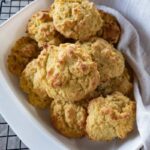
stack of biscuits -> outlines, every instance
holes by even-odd
[[[128,65],[122,53],[116,49],[118,43],[121,35],[121,29],[115,17],[101,10],[97,10],[95,5],[87,0],[55,0],[52,4],[49,9],[36,12],[30,19],[27,24],[27,36],[20,38],[13,47],[7,61],[9,71],[18,77],[20,81],[20,87],[28,96],[28,102],[35,107],[41,109],[49,109],[51,123],[56,130],[61,134],[69,138],[78,138],[86,136],[95,141],[102,141],[111,140],[117,138],[124,139],[134,128],[136,113],[136,106],[133,95],[132,71]]]

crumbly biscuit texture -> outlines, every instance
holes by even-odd
[[[67,137],[72,138],[77,138],[81,137],[85,135],[85,126],[86,122],[87,114],[86,110],[81,106],[77,105],[77,104],[66,101],[58,100],[54,100],[51,105],[50,110],[50,116],[51,122],[54,127],[58,132]]]
[[[33,15],[30,19],[27,25],[27,32],[30,37],[34,39],[35,39],[35,35],[37,34],[39,26],[44,23],[51,22],[52,20],[51,16],[50,16],[48,11],[46,10],[42,10],[44,11],[39,11],[34,14]]]
[[[87,95],[91,92],[95,90],[99,83],[99,79],[100,79],[99,73],[97,69],[97,65],[94,61],[93,63],[91,56],[81,47],[75,45],[77,44],[73,44],[65,43],[67,44],[62,44],[58,47],[50,45],[46,50],[45,48],[45,54],[49,56],[48,57],[46,67],[46,74],[47,72],[46,79],[46,80],[48,84],[47,94],[48,92],[49,96],[55,99],[59,99],[69,101],[77,101],[81,100]]]
[[[86,131],[90,139],[98,141],[103,140],[111,140],[115,138],[117,138],[124,139],[127,135],[130,132],[134,129],[135,117],[135,102],[131,100],[122,94],[118,92],[115,93],[105,98],[101,97],[100,97],[91,101],[88,108],[88,115],[86,127]]]
[[[28,37],[23,37],[18,40],[17,40],[15,44],[11,50],[11,51],[8,57],[7,62],[8,68],[11,73],[17,76],[20,76],[22,72],[28,63],[33,59],[37,57],[40,52],[39,48],[38,47],[36,42],[30,38]]]
[[[104,96],[111,94],[116,91],[123,93],[125,95],[129,96],[131,93],[133,89],[133,85],[131,81],[131,78],[127,69],[126,67],[122,75],[118,77],[114,78],[111,79],[105,82],[103,82],[99,85],[97,89],[96,89],[98,93]]]
[[[117,50],[110,44],[106,41],[104,39],[95,37],[96,38],[92,38],[87,42],[77,42],[77,46],[78,44],[85,48],[86,49],[88,53],[92,56],[93,60],[94,61],[96,62],[98,66],[98,70],[100,74],[100,82],[103,82],[108,80],[112,78],[120,76],[123,72],[125,67],[125,61],[123,56],[121,52]]]
[[[34,76],[38,70],[37,63],[37,62],[35,59],[31,61],[26,67],[22,73],[20,77],[20,85],[23,91],[29,94],[30,93],[33,91],[34,86],[33,84],[34,80]]]
[[[30,37],[34,39],[38,42],[39,47],[43,47],[48,44],[57,45],[58,45],[64,41],[64,37],[59,33],[56,30],[53,24],[53,20],[50,14],[49,15],[49,11],[45,10],[44,11],[40,11],[34,14],[30,20],[29,21],[27,27],[27,32]]]
[[[38,43],[39,47],[43,47],[48,44],[54,45],[58,45],[64,41],[64,37],[61,35],[56,31],[54,26],[52,22],[48,22],[50,23],[44,23],[39,26],[37,34],[36,33],[35,38]]]
[[[93,3],[86,0],[62,0],[55,0],[52,6],[51,7],[51,12],[53,17],[54,25],[58,31],[62,34],[67,38],[71,38],[77,40],[81,40],[81,41],[89,39],[89,37],[96,35],[97,31],[98,31],[101,29],[103,22],[96,7]]]
[[[34,106],[38,108],[44,109],[48,107],[50,104],[52,99],[47,95],[46,89],[46,85],[44,80],[43,79],[44,74],[44,70],[40,69],[38,65],[38,61],[36,59],[31,62],[30,62],[22,73],[20,79],[20,85],[23,91],[28,94],[28,99],[30,103]]]
[[[103,20],[103,25],[101,30],[99,31],[98,32],[98,36],[102,37],[104,39],[110,43],[114,45],[116,45],[119,41],[121,34],[121,29],[119,24],[116,18],[110,14],[107,13],[101,10],[99,10],[100,16]]]

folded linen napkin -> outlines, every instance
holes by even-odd
[[[145,21],[144,19],[147,16],[143,16],[143,19],[142,19],[137,21],[141,21],[141,25],[136,25],[136,29],[125,17],[126,17],[125,10],[122,9],[122,11],[125,16],[124,18],[120,13],[115,10],[105,6],[99,6],[97,7],[115,16],[119,22],[121,26],[122,31],[122,35],[118,46],[118,49],[123,52],[128,62],[134,71],[135,75],[134,84],[134,93],[137,104],[137,116],[136,120],[137,126],[137,130],[133,137],[131,137],[125,141],[120,142],[118,142],[110,148],[108,143],[108,147],[104,149],[113,149],[113,150],[117,149],[122,150],[129,149],[133,150],[138,149],[143,145],[145,150],[149,150],[150,148],[150,132],[149,128],[150,124],[150,57],[149,59],[150,53],[150,48],[149,50],[150,46],[150,29],[146,29],[150,27],[150,22]],[[138,15],[138,13],[136,14],[135,13],[130,16],[128,11],[127,13],[127,17],[131,19],[131,21],[135,14],[136,15]],[[118,1],[117,0],[113,0],[115,8],[119,7]],[[145,15],[149,16],[149,20],[150,19],[150,9],[149,10],[149,11],[145,10]],[[130,5],[129,4],[126,0],[126,5],[124,5],[124,8],[128,9],[133,7],[125,7]],[[109,2],[105,1],[104,4],[114,6],[111,4],[112,0]],[[142,30],[148,31],[144,37],[144,35],[141,31]],[[146,9],[150,8],[150,4],[150,0],[149,4]],[[121,3],[123,4],[121,0],[120,5],[122,7]],[[142,6],[139,6],[143,9]],[[147,37],[148,39],[149,37],[149,42],[148,41]],[[148,43],[145,43],[146,40]],[[144,12],[144,10],[141,10],[142,11]],[[144,20],[145,22],[143,23]]]

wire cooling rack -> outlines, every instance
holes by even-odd
[[[13,131],[9,125],[7,123],[2,117],[0,114],[0,150],[29,150],[17,136]],[[34,0],[0,0],[0,24],[9,18],[13,15],[18,11],[24,7],[32,1]]]
[[[0,23],[1,23],[9,18],[22,8],[24,7],[32,1],[34,0],[0,0]]]

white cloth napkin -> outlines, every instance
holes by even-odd
[[[125,142],[123,142],[123,144],[115,147],[115,145],[112,149],[116,149],[123,150],[127,149],[134,150],[140,148],[142,144],[144,146],[144,150],[149,150],[150,148],[150,1],[148,0],[141,0],[143,1],[137,0],[107,0],[99,2],[112,7],[122,12],[121,13],[125,16],[124,18],[120,13],[113,9],[103,6],[98,7],[103,10],[114,15],[118,20],[121,26],[122,30],[122,34],[120,42],[118,46],[118,49],[123,52],[128,62],[134,71],[135,72],[134,89],[134,94],[136,99],[137,105],[137,118],[136,116],[137,122],[136,120],[137,125],[138,133],[133,137]],[[125,17],[128,18],[134,25],[134,26],[129,22]],[[110,148],[105,148],[108,149]]]

